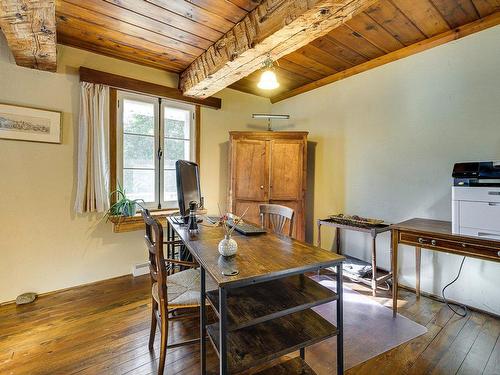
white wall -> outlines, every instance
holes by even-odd
[[[227,89],[217,94],[223,100],[223,111],[218,111],[202,108],[201,147],[200,175],[202,194],[205,198],[205,205],[210,213],[217,214],[218,210],[217,203],[222,209],[226,208],[228,199],[228,142],[230,130],[250,131],[260,127],[264,130],[267,125],[261,120],[252,120],[252,113],[269,113],[271,109],[271,104],[268,99],[243,93],[235,90]]]
[[[296,129],[310,131],[310,141],[316,142],[313,215],[315,219],[341,211],[398,222],[413,217],[419,217],[451,220],[451,170],[456,161],[500,159],[500,26],[465,38],[383,66],[273,105],[274,113],[291,113]],[[500,315],[500,264],[467,258],[461,279],[448,291],[448,297]],[[456,256],[423,250],[422,263],[422,290],[440,295],[441,288],[456,276],[461,258]],[[369,239],[360,235],[351,234],[344,240],[344,247],[349,254],[369,260]],[[414,253],[412,248],[402,246],[400,268],[403,284],[414,286]],[[379,239],[379,262],[386,269],[389,265],[389,235]],[[324,247],[331,247],[331,235],[325,243]]]
[[[177,75],[105,57],[68,47],[58,46],[58,73],[52,73],[37,71],[16,66],[4,39],[0,32],[0,102],[63,111],[63,141],[60,145],[4,140],[0,139],[0,303],[14,299],[18,294],[29,291],[41,293],[130,273],[133,264],[142,263],[147,258],[141,232],[113,234],[111,224],[100,221],[102,215],[75,215],[72,208],[75,194],[76,138],[78,107],[78,67],[83,66],[175,87],[177,83]],[[207,109],[202,110],[202,147],[201,152],[203,184],[205,194],[210,207],[222,196],[222,183],[226,172],[220,169],[223,164],[221,155],[223,142],[228,139],[227,130],[244,128],[253,110],[264,110],[270,108],[268,100],[230,90],[225,90],[219,94],[223,99],[223,108],[219,111]]]

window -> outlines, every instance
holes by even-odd
[[[177,196],[175,172],[175,162],[180,159],[195,161],[195,106],[144,95],[118,92],[118,114],[117,118],[116,151],[117,180],[123,187],[130,199],[143,199],[148,208],[173,208],[177,206]]]

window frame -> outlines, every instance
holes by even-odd
[[[163,124],[160,128],[159,141],[160,143],[166,139],[165,134],[165,108],[172,108],[189,111],[190,124],[189,151],[190,161],[197,162],[197,157],[196,153],[197,147],[196,116],[197,112],[195,106],[191,104],[177,102],[170,100],[161,98],[160,106],[161,114],[160,122]],[[162,172],[160,178],[160,190],[159,201],[162,208],[178,208],[178,204],[177,199],[170,201],[165,201],[164,190],[164,178],[165,170],[164,166],[165,156],[164,158],[165,151],[162,146],[163,156],[161,159],[159,167]],[[172,140],[176,138],[168,138]]]
[[[156,208],[158,204],[157,199],[159,193],[156,181],[159,166],[157,154],[158,146],[158,127],[159,129],[158,120],[158,99],[150,96],[126,92],[118,91],[117,94],[117,101],[118,113],[116,125],[117,132],[116,135],[116,179],[123,187],[123,174],[124,170],[123,145],[124,137],[123,120],[124,100],[130,100],[153,104],[154,112],[155,113],[154,118],[154,162],[155,180],[154,193],[155,201],[151,202],[140,203],[146,208]]]
[[[155,202],[146,202],[145,207],[152,210],[159,209],[163,210],[168,209],[178,209],[177,200],[173,201],[164,201],[164,160],[165,151],[162,143],[165,139],[164,134],[164,126],[165,114],[165,108],[174,108],[190,111],[190,135],[189,139],[190,143],[190,160],[199,163],[200,143],[200,106],[187,103],[180,102],[166,98],[112,88],[110,92],[110,161],[111,191],[116,190],[117,184],[123,182],[123,117],[123,100],[127,99],[152,103],[154,105],[155,117],[154,143],[155,147],[155,184],[154,188]],[[163,153],[162,157],[158,158],[158,151],[160,146]],[[114,203],[116,197],[112,196],[112,203]]]

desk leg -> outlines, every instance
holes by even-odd
[[[419,247],[415,247],[416,265],[416,297],[419,298],[420,298],[420,283],[421,263],[421,248]]]
[[[344,373],[344,356],[343,343],[343,272],[342,263],[340,263],[336,266],[337,270],[337,276],[336,283],[338,298],[336,305],[337,309],[336,313],[337,317],[337,327],[338,331],[337,340],[337,375],[340,375]]]
[[[317,245],[320,249],[321,247],[321,224],[319,220],[318,221],[318,230]]]
[[[171,232],[171,228],[170,224],[167,219],[167,229],[166,227],[167,240],[168,244],[167,245],[167,256],[168,258],[172,258],[171,253],[171,243],[170,245],[171,238],[170,234]]]
[[[392,254],[392,268],[393,278],[392,276],[393,286],[392,290],[393,294],[393,314],[395,317],[397,313],[398,287],[398,249],[399,231],[395,229],[392,232],[392,248],[391,246]]]
[[[336,240],[336,249],[338,254],[342,254],[341,247],[341,232],[340,228],[336,228],[335,234]]]
[[[176,245],[172,244],[171,243],[170,248],[171,253],[170,255],[172,258],[173,259],[177,258],[175,257]],[[175,233],[173,227],[174,226],[170,226],[170,241],[174,241],[175,239]]]
[[[317,243],[317,247],[321,248],[321,222],[322,221],[318,220],[318,234]],[[318,281],[322,280],[321,279],[321,270],[319,269],[318,268],[317,273]],[[301,358],[302,356],[302,350],[301,352]]]
[[[376,235],[372,237],[372,280],[371,284],[372,290],[372,296],[376,296],[377,286],[377,275],[376,254]]]
[[[206,306],[205,302],[206,296],[206,275],[204,267],[200,267],[200,352],[201,374],[206,375]]]
[[[174,239],[172,234],[173,230],[172,226],[170,224],[167,219],[167,243],[168,241],[167,250],[167,257],[173,259],[174,259],[175,246],[171,243]],[[173,270],[172,268],[167,271],[168,276],[175,272],[175,268]]]
[[[219,344],[220,366],[220,375],[225,375],[229,374],[228,370],[227,355],[228,351],[227,344],[227,292],[225,288],[219,287],[219,309],[220,315]]]

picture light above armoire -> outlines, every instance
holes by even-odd
[[[271,120],[278,119],[282,120],[286,120],[290,119],[290,115],[280,114],[252,114],[252,118],[257,119],[267,119],[268,121],[268,131],[273,131],[272,127],[271,126]]]

